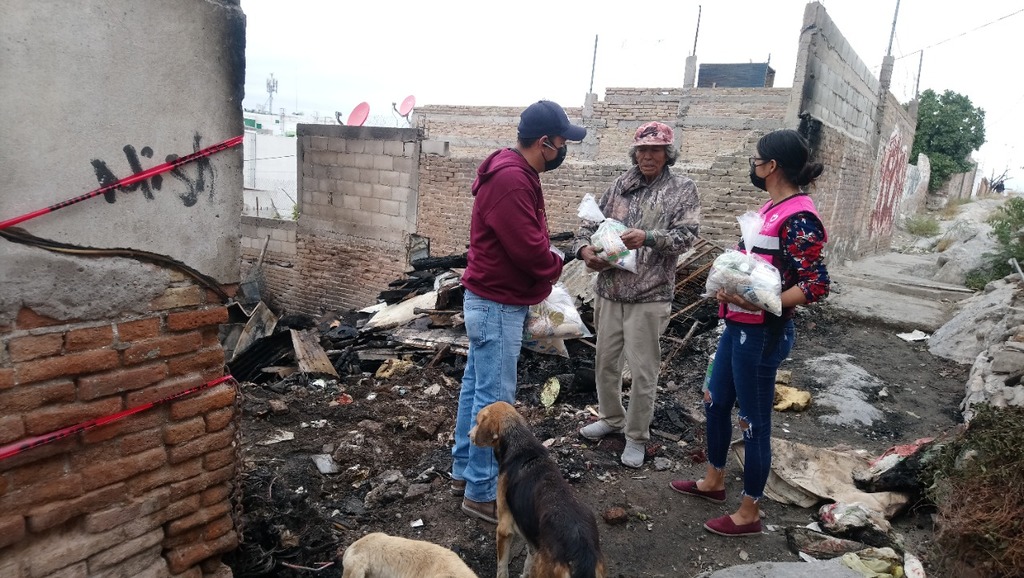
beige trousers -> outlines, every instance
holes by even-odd
[[[596,296],[594,319],[597,331],[597,343],[595,371],[600,417],[612,427],[621,428],[627,438],[636,441],[646,441],[650,439],[649,427],[652,420],[661,360],[660,336],[667,327],[671,313],[671,302],[635,303],[622,303]],[[622,400],[622,373],[624,360],[628,363],[632,379],[628,410],[624,408]]]

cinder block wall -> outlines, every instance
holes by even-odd
[[[298,251],[297,222],[292,220],[242,216],[241,221],[241,252],[242,256],[241,275],[242,279],[249,280],[258,274],[253,270],[265,246],[266,250],[259,273],[266,294],[261,296],[268,306],[278,311],[285,307],[291,301],[293,294],[302,284],[298,268]]]
[[[291,291],[287,303],[289,310],[316,315],[331,311],[365,307],[376,303],[377,295],[393,280],[402,277],[408,268],[410,239],[417,221],[419,176],[420,132],[414,129],[299,124],[298,128],[299,148],[298,152],[300,212],[296,233],[297,268],[302,282]]]

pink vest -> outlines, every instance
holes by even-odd
[[[758,212],[764,216],[764,223],[751,248],[745,247],[744,253],[753,253],[769,262],[781,272],[783,268],[783,258],[784,252],[779,235],[782,224],[793,215],[803,212],[811,213],[820,220],[811,197],[805,194],[800,194],[788,198],[774,207],[769,200]],[[767,314],[762,309],[755,312],[746,310],[731,304],[721,303],[719,311],[719,316],[731,321],[747,324],[764,324]],[[783,292],[790,287],[783,285]],[[827,240],[827,233],[823,240]]]

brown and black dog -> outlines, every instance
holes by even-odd
[[[600,550],[598,528],[593,512],[577,500],[572,489],[563,477],[557,465],[549,456],[548,451],[533,434],[524,418],[508,403],[500,401],[484,407],[477,415],[476,425],[470,432],[471,441],[478,446],[492,446],[499,465],[497,504],[497,578],[507,578],[512,542],[515,534],[522,536],[528,545],[522,576],[542,578],[603,578],[605,574],[604,560]]]

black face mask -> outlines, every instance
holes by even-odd
[[[766,182],[765,178],[756,175],[755,168],[750,168],[750,181],[752,185],[761,190],[766,190]]]
[[[545,167],[544,165],[545,172],[553,170],[559,167],[565,159],[567,155],[567,145],[563,145],[562,147],[556,148],[552,145],[548,143],[544,143],[544,146],[557,151],[557,154],[555,158],[551,160],[545,160]]]

